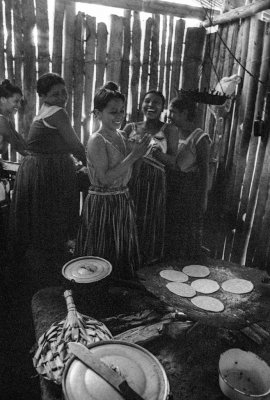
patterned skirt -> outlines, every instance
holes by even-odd
[[[142,263],[146,265],[162,259],[164,248],[165,221],[166,199],[166,179],[163,165],[151,159],[146,158],[135,166],[132,177],[129,183],[130,191],[135,204],[140,251],[142,256]]]
[[[128,188],[105,189],[94,187],[90,187],[89,192],[84,202],[81,219],[81,223],[77,240],[75,256],[95,256],[105,258],[112,264],[113,269],[112,276],[123,279],[129,279],[133,277],[135,272],[140,266],[140,260],[137,231],[134,214],[134,207],[129,192]]]
[[[74,239],[77,233],[79,222],[79,194],[76,173],[73,161],[69,154],[43,154],[35,153],[25,157],[20,166],[16,177],[11,205],[10,216],[10,240],[14,246],[14,251],[22,251],[31,245],[34,249],[47,250],[63,250],[65,244],[68,239]]]

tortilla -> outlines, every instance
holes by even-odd
[[[186,282],[188,280],[188,276],[182,272],[180,271],[169,269],[165,270],[160,271],[160,275],[161,277],[170,281]]]
[[[200,265],[188,265],[190,266],[185,266],[182,270],[185,274],[191,277],[203,278],[209,275],[210,273],[210,271],[208,267]]]
[[[196,291],[201,293],[208,294],[216,292],[220,287],[218,283],[216,281],[208,279],[197,279],[192,282],[191,285]]]
[[[208,296],[197,296],[190,300],[196,306],[204,310],[215,312],[220,312],[224,310],[224,306],[222,302],[219,300],[215,298]]]
[[[175,282],[169,282],[166,286],[171,292],[182,297],[192,297],[196,295],[196,291],[190,285],[177,281],[173,281]]]
[[[243,294],[251,292],[253,290],[254,286],[252,282],[247,280],[238,278],[233,278],[235,279],[230,279],[222,283],[222,285],[221,285],[223,290],[236,294]]]

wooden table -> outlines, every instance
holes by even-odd
[[[74,293],[74,298],[78,311],[104,322],[114,335],[116,326],[110,317],[122,313],[127,315],[149,309],[156,311],[163,309],[163,313],[168,305],[183,311],[192,319],[198,321],[189,331],[185,331],[174,338],[163,335],[154,335],[154,339],[144,343],[143,346],[153,353],[160,361],[164,367],[170,383],[173,400],[225,400],[218,383],[218,361],[221,353],[230,348],[239,348],[252,351],[260,356],[270,364],[270,338],[264,338],[263,343],[259,344],[243,333],[243,327],[256,321],[270,332],[270,298],[262,297],[257,287],[263,275],[262,271],[244,268],[233,264],[215,260],[209,260],[208,266],[211,271],[210,277],[220,282],[232,277],[239,277],[253,280],[255,287],[251,293],[242,296],[225,294],[222,290],[212,295],[223,301],[226,309],[220,314],[203,312],[191,304],[190,300],[179,298],[168,291],[162,279],[159,275],[159,271],[171,265],[176,269],[180,269],[184,266],[179,262],[164,263],[141,269],[139,273],[142,288],[121,287],[115,282],[110,282],[107,288],[101,287],[94,292],[90,290],[88,294],[80,291]],[[32,300],[32,311],[37,340],[49,327],[52,323],[65,318],[67,313],[63,295],[64,287],[49,287],[41,290],[35,294]],[[61,387],[43,379],[41,379],[42,400],[59,400],[62,396]],[[147,295],[144,288],[152,295]]]

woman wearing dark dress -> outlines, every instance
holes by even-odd
[[[27,142],[27,149],[29,153],[24,159],[19,168],[16,178],[11,207],[11,235],[15,252],[22,254],[30,247],[36,250],[43,250],[47,251],[58,250],[62,251],[69,240],[74,240],[78,229],[79,209],[79,195],[74,162],[71,153],[84,164],[86,163],[85,150],[72,127],[69,117],[65,109],[68,96],[64,80],[56,73],[47,73],[39,78],[37,85],[37,91],[42,103],[41,107],[31,126]]]
[[[178,97],[171,100],[169,106],[169,121],[179,128],[179,133],[180,137],[179,141],[175,167],[167,170],[167,198],[166,231],[166,252],[169,257],[175,256],[198,262],[203,262],[205,258],[202,248],[203,221],[207,206],[209,171],[209,161],[210,145],[211,141],[209,135],[200,128],[198,123],[196,111],[196,100],[186,95],[180,94]]]
[[[142,109],[144,116],[144,121],[127,124],[124,129],[128,137],[131,144],[142,137],[146,133],[150,134],[152,138],[151,143],[151,149],[142,159],[138,160],[134,167],[132,177],[129,183],[129,186],[135,205],[139,240],[142,257],[142,262],[146,265],[162,259],[164,248],[165,221],[166,199],[166,180],[164,162],[159,157],[159,152],[166,156],[167,163],[173,162],[177,151],[178,135],[178,131],[174,126],[166,124],[159,119],[164,107],[165,99],[161,92],[155,90],[151,90],[145,94],[142,105]]]

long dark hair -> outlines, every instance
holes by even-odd
[[[65,85],[65,81],[64,80],[59,74],[55,73],[46,73],[40,77],[37,82],[37,92],[39,96],[46,95],[54,85],[61,84]]]
[[[109,81],[106,83],[100,88],[96,91],[94,98],[94,109],[98,110],[99,111],[103,111],[104,109],[111,100],[116,99],[121,99],[124,103],[125,101],[125,96],[119,91],[119,87],[118,86],[115,82]]]
[[[8,79],[4,79],[0,85],[0,97],[3,97],[7,98],[11,97],[15,94],[19,94],[19,95],[23,96],[22,91],[18,86],[11,84],[11,83]]]
[[[176,108],[180,113],[186,110],[188,110],[187,118],[189,122],[193,120],[196,113],[197,104],[188,96],[183,94],[179,94],[177,97],[173,98],[170,102],[170,106]]]

